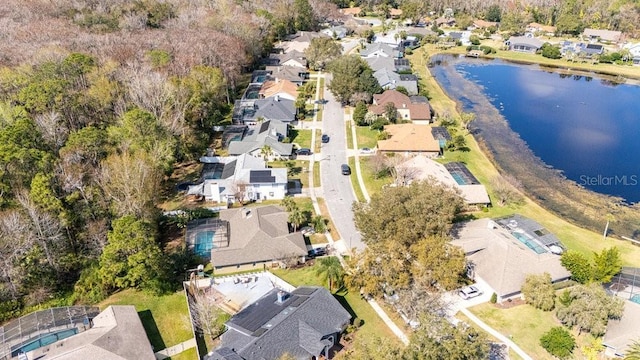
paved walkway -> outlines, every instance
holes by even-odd
[[[197,346],[196,339],[192,337],[191,339],[176,345],[159,351],[155,353],[156,359],[160,360],[168,358],[176,355],[186,350],[193,348]]]
[[[467,309],[463,308],[459,310],[472,321],[488,333],[495,337],[504,343],[508,346],[515,352],[524,360],[533,360],[529,355],[524,352],[521,348],[508,338],[491,327],[478,318]]]
[[[385,323],[404,344],[407,345],[409,344],[409,340],[405,333],[392,321],[386,313],[374,299],[367,300],[367,301],[381,318]]]
[[[354,152],[353,153],[355,160],[355,168],[358,181],[359,185],[367,203],[371,200],[365,185],[362,175],[359,157],[359,154],[357,140],[356,125],[352,119],[352,114],[348,114],[350,115],[345,116],[351,124],[352,139]]]

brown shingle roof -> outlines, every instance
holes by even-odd
[[[378,148],[380,151],[399,152],[426,152],[439,153],[440,149],[439,142],[433,137],[430,126],[426,125],[418,125],[417,124],[403,124],[389,125],[385,126],[385,131],[390,135],[390,139],[378,141]]]
[[[279,93],[285,93],[291,95],[293,99],[297,99],[298,94],[297,89],[297,85],[290,81],[285,79],[277,79],[274,81],[268,81],[264,82],[260,90],[259,94],[263,97],[267,98],[275,95]]]
[[[376,114],[381,115],[385,113],[385,105],[388,103],[393,103],[396,109],[408,108],[410,113],[410,120],[431,120],[431,109],[429,104],[421,103],[412,103],[410,98],[406,95],[395,90],[387,90],[381,94],[373,95],[374,103],[368,110]]]
[[[348,15],[352,15],[356,16],[360,14],[361,12],[361,8],[359,7],[354,7],[352,8],[345,8],[340,10],[343,14]]]

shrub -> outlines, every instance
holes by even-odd
[[[522,293],[525,298],[526,303],[544,311],[549,311],[553,309],[555,304],[555,292],[551,280],[551,276],[547,273],[537,275],[532,273],[526,277],[525,282],[522,287]]]
[[[389,139],[389,134],[385,131],[383,131],[379,133],[377,137],[378,140],[385,140]]]
[[[471,44],[476,45],[480,45],[480,38],[476,35],[471,35],[469,39],[471,43]]]
[[[490,303],[494,304],[497,303],[497,294],[494,292],[491,297],[490,299]]]
[[[540,338],[540,344],[549,353],[561,359],[565,359],[569,357],[576,345],[573,337],[567,330],[562,327],[555,327],[551,329]]]
[[[496,49],[493,48],[489,46],[483,45],[479,46],[479,49],[482,50],[485,55],[489,54],[493,54],[496,53]]]
[[[383,131],[385,125],[389,124],[389,121],[384,118],[380,117],[372,123],[370,127],[373,130]]]

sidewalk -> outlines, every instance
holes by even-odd
[[[197,346],[196,339],[192,337],[191,339],[176,345],[159,351],[155,353],[156,359],[160,360],[168,358],[176,355],[184,351]]]

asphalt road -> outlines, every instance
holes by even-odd
[[[316,161],[320,161],[321,183],[325,200],[332,219],[347,248],[363,250],[365,246],[362,242],[360,234],[356,230],[353,218],[352,203],[356,200],[351,183],[350,176],[342,175],[340,168],[341,164],[348,164],[347,158],[344,113],[343,109],[326,87],[330,80],[331,74],[326,74],[325,81],[324,97],[326,101],[324,105],[322,127],[323,125],[323,133],[330,135],[330,142],[322,144],[321,153],[315,155]]]

